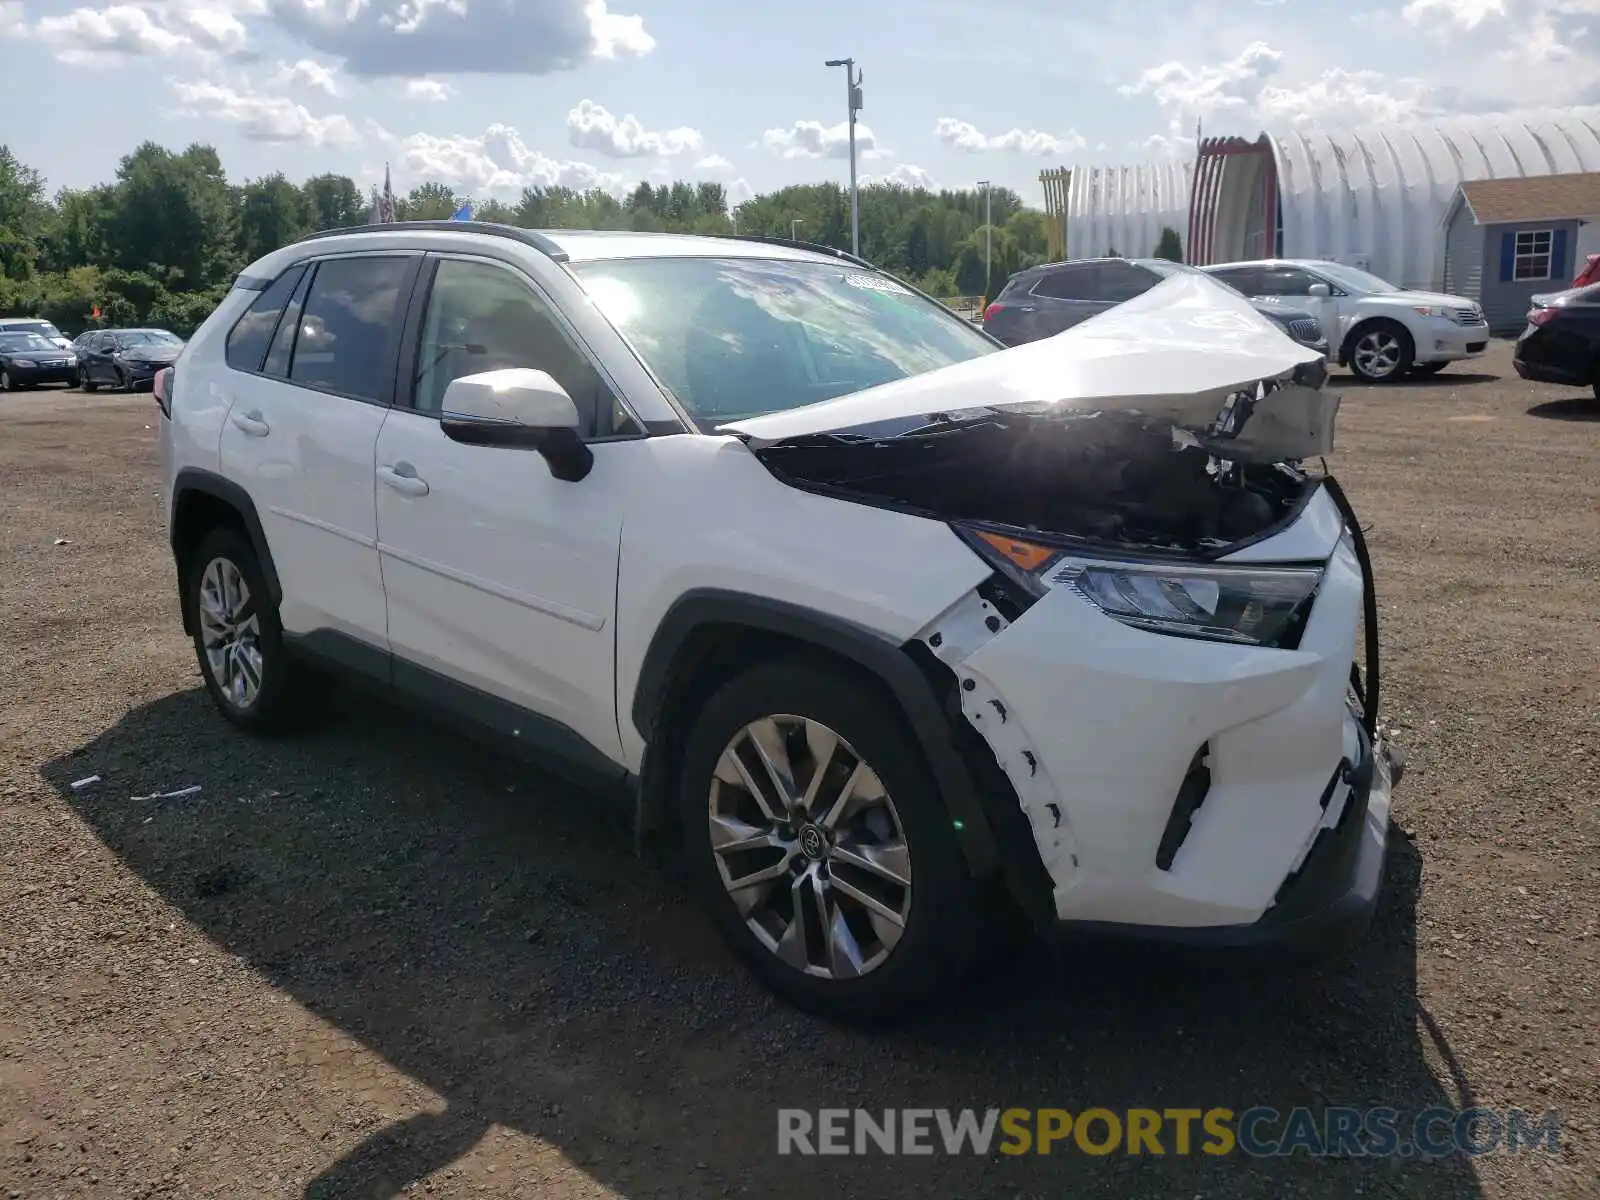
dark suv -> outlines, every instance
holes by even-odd
[[[984,330],[1008,345],[1017,345],[1051,336],[1143,293],[1175,273],[1205,274],[1196,268],[1162,259],[1099,258],[1041,265],[1013,274],[983,316]],[[1294,341],[1325,354],[1328,347],[1319,322],[1311,313],[1251,300],[1256,310],[1282,327]],[[1213,276],[1207,276],[1230,290],[1235,290]]]

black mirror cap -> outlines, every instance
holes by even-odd
[[[566,482],[578,482],[587,477],[593,466],[593,452],[574,429],[535,427],[508,422],[490,421],[443,414],[440,421],[441,430],[452,440],[462,444],[514,449],[532,449],[544,457],[553,477]]]

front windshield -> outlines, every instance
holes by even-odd
[[[55,346],[45,337],[36,333],[0,333],[0,350],[12,352],[24,351],[53,350]]]
[[[1391,293],[1403,290],[1389,282],[1358,268],[1341,264],[1319,263],[1315,269],[1346,290],[1367,293]]]
[[[593,302],[630,343],[648,368],[704,430],[737,419],[809,405],[991,353],[1000,347],[963,319],[876,272],[846,264],[762,258],[666,257],[591,261],[572,268]]]

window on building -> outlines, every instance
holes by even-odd
[[[1536,281],[1551,279],[1553,243],[1553,230],[1530,230],[1516,232],[1513,280],[1521,281]]]

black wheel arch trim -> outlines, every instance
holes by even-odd
[[[180,543],[182,530],[178,517],[187,496],[200,494],[222,502],[239,515],[265,581],[269,598],[274,606],[281,603],[283,593],[257,509],[248,492],[235,482],[203,468],[185,467],[178,472],[172,489],[171,506],[170,539],[176,566],[180,573],[180,591],[185,631],[193,633],[193,617],[190,600],[182,587],[182,548]]]
[[[761,596],[718,589],[694,589],[679,597],[662,619],[644,657],[634,689],[629,716],[648,746],[675,674],[680,654],[696,630],[709,626],[736,626],[753,632],[775,634],[828,651],[870,673],[895,697],[938,785],[940,799],[954,826],[969,869],[976,877],[991,877],[1003,865],[995,825],[954,735],[952,723],[931,681],[902,645],[866,627],[803,606]]]

